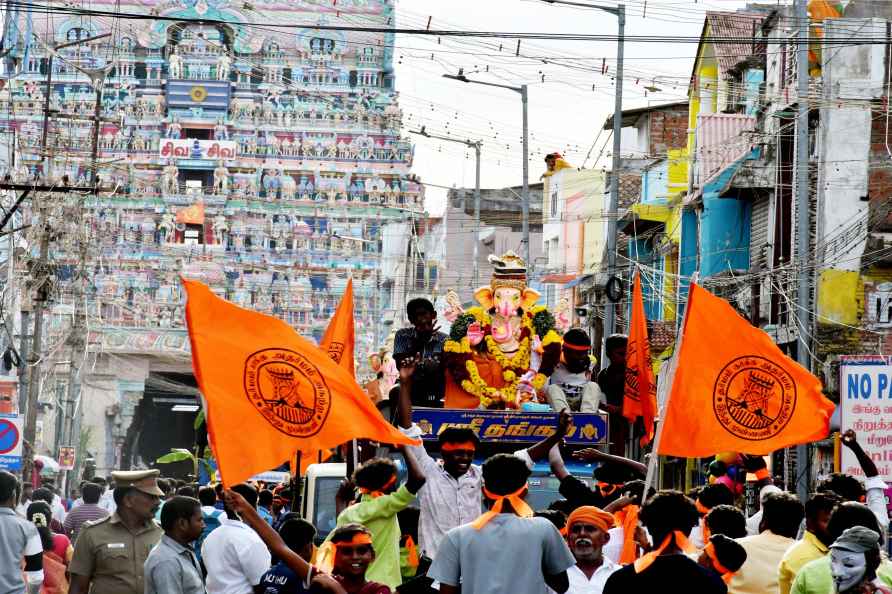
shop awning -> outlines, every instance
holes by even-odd
[[[560,284],[562,285],[575,279],[577,275],[570,273],[554,273],[550,274],[546,274],[538,281],[543,284]]]
[[[564,284],[563,288],[566,289],[573,288],[581,283],[586,281],[594,276],[594,274],[586,274],[575,277],[576,278]]]

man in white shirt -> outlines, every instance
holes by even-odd
[[[251,528],[237,519],[224,519],[220,526],[208,535],[201,548],[201,558],[207,570],[206,586],[208,594],[253,594],[254,586],[258,585],[263,575],[271,567],[271,556],[265,544]],[[257,498],[257,491],[248,485],[238,484],[231,489],[243,497],[251,506],[256,508]],[[239,518],[235,513],[227,509],[227,518]]]
[[[573,511],[568,518],[566,539],[577,564],[567,570],[569,588],[566,594],[602,594],[605,583],[610,576],[622,566],[603,556],[603,547],[611,540],[608,532],[614,520],[611,514],[593,506],[583,506]]]

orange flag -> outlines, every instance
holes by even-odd
[[[312,452],[331,448],[355,438],[365,438],[392,444],[418,444],[387,423],[352,376],[311,342],[301,337],[289,326],[279,319],[243,309],[216,296],[202,283],[183,279],[188,297],[186,315],[192,351],[193,369],[205,402],[210,443],[217,459],[222,481],[229,486],[290,460],[296,451]]]
[[[835,406],[823,396],[820,380],[784,354],[765,332],[753,326],[738,314],[726,301],[691,283],[686,315],[669,396],[657,447],[659,454],[683,457],[703,457],[726,451],[763,455],[788,446],[823,439],[828,435],[830,418]]]
[[[355,341],[354,326],[354,303],[352,278],[350,278],[338,307],[325,332],[319,346],[325,352],[337,363],[343,367],[353,376],[355,375],[354,358]]]
[[[622,413],[630,422],[634,422],[638,417],[642,418],[646,434],[641,438],[641,446],[650,442],[654,435],[654,421],[657,409],[656,386],[652,366],[640,278],[640,272],[637,272],[634,281],[631,319],[627,350],[624,396]]]

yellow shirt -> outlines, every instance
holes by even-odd
[[[740,570],[735,574],[728,585],[728,594],[777,594],[779,590],[778,585],[778,568],[781,560],[785,553],[796,541],[790,538],[780,536],[766,530],[760,534],[736,540],[746,550],[747,558]]]
[[[790,548],[784,555],[779,568],[779,578],[780,594],[790,594],[793,581],[796,575],[803,566],[816,559],[823,557],[829,552],[829,548],[820,541],[813,533],[806,531],[803,539]]]

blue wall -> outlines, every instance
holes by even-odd
[[[701,277],[706,278],[730,270],[746,272],[749,268],[751,202],[729,198],[718,198],[717,192],[703,193],[703,208],[700,221],[700,267]]]
[[[668,161],[664,160],[644,172],[642,176],[641,203],[649,203],[666,204],[665,196],[668,194]]]

